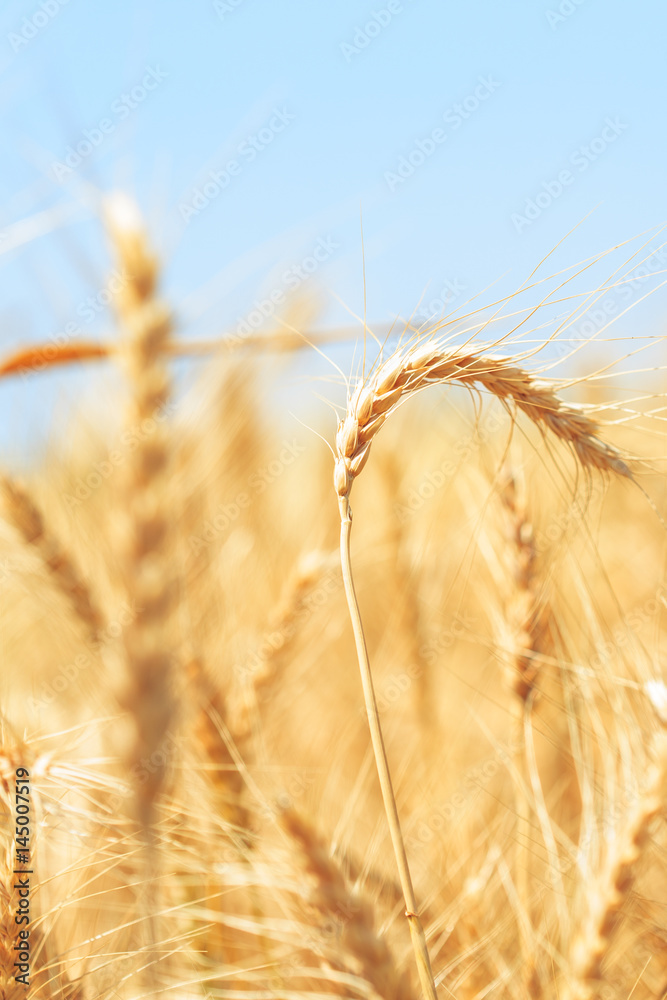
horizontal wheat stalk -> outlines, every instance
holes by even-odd
[[[332,343],[354,340],[357,334],[353,328],[342,328],[317,335],[309,333],[307,337],[292,331],[277,331],[243,337],[240,341],[235,334],[203,341],[172,342],[162,345],[161,351],[168,357],[205,357],[218,353],[226,353],[245,348],[282,352],[290,352],[313,346],[323,346]],[[0,361],[0,378],[20,375],[31,376],[53,368],[69,364],[118,358],[121,348],[118,344],[80,340],[73,340],[65,344],[48,343],[21,348]]]

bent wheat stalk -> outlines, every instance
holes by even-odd
[[[348,399],[346,413],[337,428],[334,479],[341,521],[340,546],[343,580],[355,641],[374,755],[403,894],[422,989],[428,1000],[434,1000],[436,993],[424,930],[419,916],[383,739],[364,632],[353,580],[350,550],[352,518],[349,497],[354,480],[364,468],[374,439],[390,413],[407,397],[430,385],[452,382],[481,386],[508,405],[509,400],[539,427],[570,445],[582,466],[614,473],[632,479],[632,473],[617,451],[599,438],[597,425],[581,411],[562,402],[551,385],[537,382],[533,376],[510,359],[485,355],[480,351],[464,351],[435,340],[413,342],[401,346],[366,379],[361,379]]]

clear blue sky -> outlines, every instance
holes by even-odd
[[[196,0],[192,2],[6,0],[0,12],[3,154],[0,170],[1,353],[26,342],[47,340],[73,322],[96,337],[112,328],[100,298],[110,262],[91,204],[91,192],[122,186],[133,192],[144,210],[165,263],[163,289],[176,306],[183,337],[232,331],[266,293],[293,285],[323,289],[328,302],[324,325],[345,317],[331,291],[357,312],[363,308],[359,207],[363,215],[369,317],[379,322],[411,313],[421,298],[436,303],[451,288],[473,295],[508,271],[498,288],[508,292],[586,214],[596,209],[557,253],[557,265],[572,263],[663,223],[667,215],[664,45],[667,9],[656,0],[628,5],[617,0],[446,3],[433,0],[317,3],[310,0]],[[12,453],[37,433],[43,438],[57,397],[75,398],[83,382],[62,370],[43,378],[0,384],[1,441]],[[662,332],[665,298],[662,291],[620,324],[623,335]],[[316,273],[302,281],[296,268],[319,247]],[[60,213],[56,229],[39,235],[41,227],[56,207]],[[19,418],[12,434],[7,427],[10,410]]]

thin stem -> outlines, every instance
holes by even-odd
[[[354,635],[374,755],[402,889],[406,907],[406,911],[421,984],[424,995],[429,1000],[437,1000],[437,996],[424,931],[419,917],[388,764],[380,722],[363,627],[352,575],[350,541],[352,519],[348,496],[338,497],[341,520],[340,548],[343,582]]]

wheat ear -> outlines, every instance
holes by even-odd
[[[425,995],[433,1000],[436,995],[425,936],[418,913],[382,733],[363,627],[353,581],[350,552],[351,514],[349,495],[354,480],[364,468],[374,439],[390,413],[407,397],[430,385],[456,382],[465,385],[480,385],[504,402],[510,400],[539,427],[550,430],[556,437],[570,444],[583,467],[600,469],[631,478],[631,471],[616,451],[597,437],[597,426],[585,414],[561,402],[551,385],[537,383],[530,373],[514,364],[511,359],[486,356],[480,351],[464,351],[433,340],[402,345],[366,379],[360,381],[348,398],[346,413],[337,428],[334,479],[341,521],[340,547],[344,586],[354,634],[371,736],[382,793],[403,892],[420,978]]]
[[[524,480],[507,467],[501,480],[498,492],[505,517],[505,528],[508,545],[508,569],[512,584],[506,608],[512,639],[511,660],[508,681],[513,694],[512,703],[514,728],[513,743],[518,780],[516,785],[517,845],[516,878],[517,892],[524,912],[518,925],[524,963],[523,974],[527,985],[534,972],[534,944],[529,940],[530,918],[528,899],[528,845],[530,841],[531,807],[527,792],[530,782],[526,766],[524,726],[531,712],[543,655],[549,643],[550,624],[548,610],[542,592],[533,526],[527,510]]]
[[[617,451],[599,438],[597,424],[576,407],[563,403],[549,383],[538,382],[530,372],[514,364],[512,359],[464,351],[431,340],[400,347],[366,380],[361,380],[348,400],[346,416],[339,423],[336,440],[335,487],[340,498],[347,496],[353,481],[366,464],[371,443],[390,413],[406,397],[431,385],[454,382],[468,386],[479,385],[504,402],[510,400],[538,426],[571,446],[582,466],[611,472],[632,479],[632,473]]]
[[[384,939],[378,936],[371,904],[350,892],[342,872],[332,858],[318,835],[304,817],[291,808],[280,814],[281,825],[299,847],[306,869],[315,878],[316,889],[311,900],[323,916],[341,927],[341,948],[360,969],[363,976],[379,995],[390,1000],[409,1000],[410,994],[405,976],[399,975],[390,951]]]
[[[27,544],[33,547],[49,572],[53,581],[69,602],[76,615],[85,628],[91,641],[96,641],[103,624],[103,618],[92,595],[89,587],[70,556],[56,537],[45,525],[43,516],[27,490],[21,485],[5,476],[0,476],[0,495],[5,516],[18,532]]]
[[[168,308],[155,298],[158,264],[148,247],[139,211],[132,201],[119,194],[108,198],[106,205],[107,226],[116,254],[128,277],[115,302],[124,335],[124,358],[132,394],[126,419],[129,434],[138,439],[126,462],[119,556],[124,587],[137,606],[137,614],[122,633],[128,676],[120,700],[134,721],[136,734],[131,760],[135,766],[158,751],[174,715],[175,705],[171,685],[171,657],[163,635],[171,598],[171,570],[165,547],[169,521],[164,503],[165,475],[169,454],[164,408],[169,398],[169,380],[163,353],[170,336],[171,324]],[[164,763],[152,768],[149,776],[137,792],[137,812],[144,828],[150,826],[154,813],[154,803],[165,776]]]

